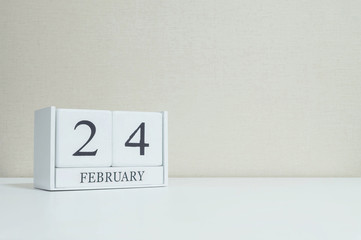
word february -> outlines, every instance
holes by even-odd
[[[132,171],[124,172],[118,171],[120,172],[80,172],[80,183],[94,183],[113,182],[133,182],[142,181],[145,171]]]

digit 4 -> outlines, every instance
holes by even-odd
[[[133,132],[125,143],[125,146],[128,147],[140,147],[140,155],[144,155],[145,153],[145,147],[149,147],[149,143],[145,143],[145,124],[146,123],[142,122],[137,129]],[[140,129],[140,139],[139,143],[132,143],[130,142],[132,139],[136,134]]]

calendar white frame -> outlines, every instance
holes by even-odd
[[[163,161],[162,165],[163,171],[159,174],[162,174],[163,181],[162,183],[133,185],[133,186],[117,184],[114,183],[107,186],[87,186],[81,187],[77,186],[67,187],[56,187],[56,168],[55,164],[56,142],[56,106],[52,106],[35,111],[34,122],[34,187],[40,189],[52,191],[71,190],[99,189],[118,188],[134,188],[153,187],[168,186],[168,113],[165,111],[162,112],[163,128]],[[129,167],[108,167],[120,172],[123,169],[129,169]],[[90,168],[80,168],[80,169],[86,171]],[[135,166],[134,169],[140,168],[139,166]],[[100,170],[105,168],[99,168]]]

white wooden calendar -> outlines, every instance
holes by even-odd
[[[167,112],[141,112],[69,109],[58,109],[54,106],[35,111],[34,138],[34,187],[47,190],[65,190],[88,189],[146,187],[166,186],[168,182],[168,119]]]

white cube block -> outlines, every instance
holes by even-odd
[[[115,111],[113,114],[113,161],[112,166],[161,166],[163,161],[163,153],[162,149],[163,143],[163,120],[162,113],[154,112],[135,112]]]
[[[56,167],[107,167],[111,166],[112,158],[112,111],[94,110],[56,109]]]

